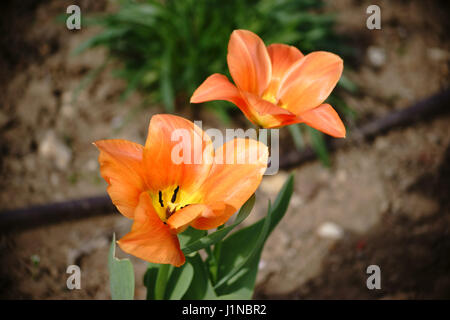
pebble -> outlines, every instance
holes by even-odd
[[[112,118],[111,123],[111,127],[114,129],[118,129],[123,125],[124,121],[123,117],[121,116],[116,116]]]
[[[98,170],[98,161],[95,159],[91,159],[87,161],[85,167],[87,171],[94,172]]]
[[[449,59],[449,54],[446,50],[439,48],[435,47],[433,48],[428,48],[427,51],[427,56],[432,60],[439,62],[444,62]]]
[[[67,119],[73,119],[76,115],[76,113],[73,106],[68,104],[66,104],[62,106],[60,112],[62,117],[66,118]]]
[[[259,270],[265,269],[266,265],[267,265],[266,261],[265,261],[261,259],[259,262],[258,267]]]
[[[370,62],[374,67],[379,67],[383,66],[386,62],[386,53],[384,48],[377,47],[373,46],[370,46],[367,51],[367,55]]]
[[[342,228],[338,225],[332,222],[326,222],[322,224],[321,224],[317,230],[317,233],[320,237],[328,239],[339,239],[343,237],[344,232]]]
[[[304,203],[303,199],[298,194],[294,193],[291,198],[290,202],[290,206],[295,207],[293,208],[300,207]]]
[[[345,183],[347,180],[347,174],[345,170],[338,170],[337,175],[336,173],[336,178],[338,182],[343,183]]]
[[[66,170],[69,164],[72,157],[72,152],[69,147],[64,144],[61,140],[57,138],[56,134],[52,130],[48,130],[40,142],[38,151],[40,156],[53,162],[56,167],[60,170]]]

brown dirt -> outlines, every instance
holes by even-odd
[[[371,299],[450,298],[450,259],[448,255],[450,222],[449,190],[450,128],[448,114],[412,127],[397,130],[374,140],[345,148],[333,155],[331,169],[326,169],[317,161],[295,169],[295,190],[288,213],[269,240],[263,254],[256,293],[257,298],[366,298]],[[144,110],[138,107],[141,97],[137,93],[125,102],[118,101],[118,92],[125,85],[106,70],[74,100],[73,93],[88,72],[101,65],[105,56],[103,50],[94,50],[75,57],[70,53],[84,40],[90,37],[96,30],[69,31],[53,19],[65,11],[69,1],[23,1],[21,5],[9,4],[4,7],[1,28],[9,35],[1,41],[0,78],[2,105],[0,112],[1,169],[0,176],[0,210],[101,194],[106,186],[98,175],[97,152],[91,145],[93,140],[115,137],[143,143],[150,115],[162,111],[157,107]],[[349,36],[357,51],[356,59],[346,64],[346,73],[360,88],[358,95],[344,94],[345,100],[358,114],[358,124],[404,106],[448,86],[449,56],[445,11],[435,2],[398,2],[382,5],[382,31],[370,31],[365,28],[365,9],[370,1],[330,1],[329,11],[339,11],[338,31]],[[62,299],[94,299],[109,298],[106,258],[108,246],[113,232],[119,237],[126,233],[130,224],[128,220],[117,214],[69,222],[0,236],[0,298]],[[257,195],[260,200],[247,224],[264,215],[267,197],[274,198],[288,174],[282,171],[278,175],[265,178]],[[61,164],[43,151],[42,142],[50,132],[69,150],[69,163]],[[66,267],[74,262],[82,269],[82,290],[69,291],[66,287]],[[382,275],[382,290],[366,289],[366,267],[371,264],[380,265]],[[318,231],[325,222],[332,222],[342,230],[342,237],[333,240],[319,235]],[[146,264],[132,257],[136,273],[137,299],[146,297],[141,280]],[[384,66],[372,66],[367,53],[369,47],[382,48],[386,54]],[[92,13],[105,9],[104,2],[81,1],[82,13]],[[208,126],[221,127],[217,118],[202,111]],[[190,117],[189,111],[182,111],[183,115]]]

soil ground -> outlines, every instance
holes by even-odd
[[[385,299],[450,298],[450,206],[449,201],[450,177],[450,117],[448,113],[407,128],[401,128],[370,141],[347,146],[333,154],[331,168],[326,168],[318,162],[311,162],[295,169],[295,190],[288,213],[268,241],[262,256],[255,297],[273,299]],[[98,31],[90,28],[70,32],[56,18],[64,13],[69,1],[23,1],[2,4],[0,66],[1,105],[0,112],[0,210],[103,194],[106,185],[98,173],[97,152],[90,142],[104,138],[121,138],[143,143],[150,115],[163,111],[157,106],[143,110],[138,107],[142,97],[137,93],[124,102],[117,99],[125,84],[105,70],[74,98],[74,93],[88,73],[101,65],[105,57],[103,50],[92,50],[78,56],[72,56],[73,50]],[[345,100],[357,113],[356,123],[348,119],[349,129],[448,88],[449,60],[448,24],[446,15],[448,4],[438,1],[392,2],[382,4],[382,29],[373,31],[365,27],[365,10],[371,1],[329,1],[328,11],[338,12],[337,30],[356,49],[356,59],[346,64],[346,75],[360,87],[357,95],[341,92]],[[119,237],[127,232],[131,223],[118,213],[0,235],[0,298],[60,299],[109,299],[106,263],[107,251],[113,232]],[[267,198],[274,198],[289,173],[282,171],[278,175],[265,177],[257,195],[260,200],[246,224],[264,215]],[[80,265],[82,272],[82,289],[69,291],[66,286],[66,267],[71,264]],[[381,268],[381,290],[368,290],[366,268],[373,263]],[[136,271],[136,298],[143,299],[146,293],[141,280],[147,264],[131,257]],[[83,12],[94,13],[111,8],[102,1],[80,1]],[[209,127],[222,127],[218,118],[203,110],[200,115]],[[384,63],[374,64],[374,52],[384,57]],[[331,226],[335,233],[323,233],[324,226]],[[190,118],[190,110],[181,110],[179,114]]]

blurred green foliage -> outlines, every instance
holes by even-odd
[[[332,30],[335,19],[333,15],[320,13],[324,4],[323,0],[202,0],[144,0],[140,1],[120,0],[117,12],[85,19],[86,23],[102,26],[102,31],[81,45],[76,52],[81,52],[89,48],[100,46],[108,48],[109,56],[107,61],[118,60],[122,62],[121,70],[116,70],[116,74],[125,79],[128,85],[122,96],[124,99],[135,90],[141,90],[145,95],[146,100],[152,103],[157,102],[164,104],[166,112],[173,112],[177,106],[186,106],[193,92],[208,76],[216,72],[229,75],[226,59],[228,41],[233,29],[248,29],[259,35],[267,45],[273,43],[286,43],[296,46],[305,54],[317,50],[331,51],[345,57],[349,52]],[[207,105],[213,108],[224,121],[228,119],[227,109],[232,105],[224,102],[215,102]],[[348,90],[355,89],[353,84],[344,78],[339,85]],[[298,132],[293,136],[298,146],[302,145]],[[349,112],[345,104],[340,103],[339,111]],[[321,145],[319,137],[314,145]]]

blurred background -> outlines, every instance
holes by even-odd
[[[449,74],[449,4],[445,1],[395,1],[234,0],[176,1],[172,0],[110,1],[23,0],[1,2],[0,7],[0,262],[0,299],[109,299],[107,252],[114,231],[121,238],[128,230],[131,222],[104,204],[106,183],[100,177],[94,140],[118,138],[144,143],[150,118],[155,113],[174,113],[192,120],[203,120],[203,128],[244,128],[252,126],[234,105],[222,101],[189,106],[189,97],[208,75],[216,72],[228,74],[226,48],[231,31],[240,28],[254,30],[268,45],[275,42],[293,44],[304,53],[319,50],[333,51],[344,58],[344,75],[328,101],[337,109],[347,127],[349,138],[339,142],[301,124],[281,129],[280,173],[265,177],[257,193],[257,205],[245,224],[250,224],[266,213],[267,199],[273,200],[290,172],[295,172],[295,189],[288,212],[267,242],[260,265],[255,296],[261,299],[405,299],[450,298],[450,177]],[[72,264],[80,265],[82,274],[81,290],[68,290],[66,268]],[[366,7],[375,3],[381,7],[381,30],[368,30]],[[368,290],[366,268],[373,263],[381,268],[381,290]],[[81,30],[68,30],[66,8],[73,4],[81,7]],[[136,298],[145,299],[145,289],[141,280],[147,263],[132,258],[136,274]],[[52,204],[75,200],[50,219],[46,212],[56,212]],[[100,195],[98,202],[80,203],[79,199]],[[29,211],[13,210],[34,207],[26,227],[23,219]],[[22,218],[15,222],[14,211]]]

